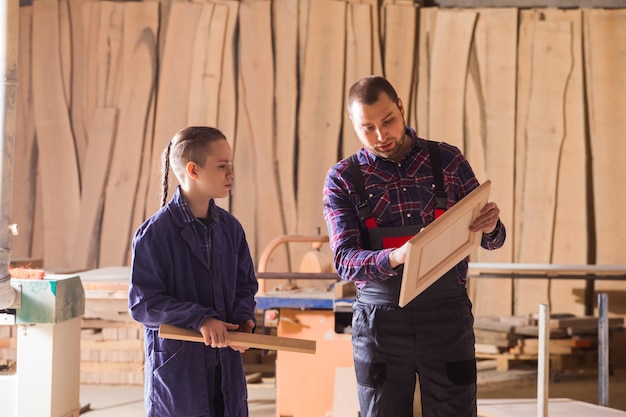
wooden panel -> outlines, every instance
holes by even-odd
[[[302,353],[314,354],[316,349],[316,342],[313,340],[308,340],[258,334],[230,331],[229,336],[230,345],[273,350],[281,350]],[[204,343],[203,337],[199,332],[192,330],[184,329],[162,323],[159,327],[159,337],[180,340]]]
[[[463,128],[465,84],[469,51],[474,29],[477,13],[472,11],[464,10],[438,10],[433,47],[430,85],[429,108],[429,139],[448,142],[464,151]]]
[[[33,71],[33,98],[37,136],[39,162],[43,183],[42,187],[44,230],[44,266],[49,267],[67,267],[72,265],[72,252],[78,224],[80,194],[78,168],[76,160],[76,153],[63,88],[58,39],[58,4],[54,2],[35,2],[33,6],[33,68],[46,68],[46,72],[40,71]]]
[[[328,169],[338,160],[339,146],[344,100],[342,96],[343,91],[345,23],[346,3],[330,0],[319,0],[311,3],[309,18],[309,30],[306,54],[306,65],[300,100],[298,157],[297,198],[298,219],[297,234],[313,234],[326,228],[322,212],[321,196],[324,179]],[[301,247],[293,248],[302,256]],[[296,255],[296,259],[302,258]]]
[[[78,229],[73,256],[73,267],[85,269],[93,268],[97,266],[102,221],[102,216],[107,178],[108,178],[112,151],[115,140],[115,129],[117,117],[117,108],[97,108],[94,114],[93,125],[88,134],[92,139],[87,149],[84,162],[89,168],[89,176],[81,195],[80,212],[78,223]],[[108,226],[115,230],[115,225]]]
[[[587,125],[586,121],[583,74],[582,33],[582,10],[566,10],[548,9],[543,12],[547,20],[570,22],[572,33],[571,41],[572,69],[565,91],[564,110],[565,136],[561,153],[557,184],[556,205],[554,221],[554,232],[551,262],[557,264],[588,264],[588,215],[589,197],[585,185],[588,181],[586,141]],[[585,315],[584,297],[576,298],[576,293],[582,294],[586,283],[581,280],[553,280],[550,285],[550,300],[551,310],[555,312],[566,312],[579,315]]]
[[[19,226],[19,235],[11,237],[11,256],[19,258],[31,257],[35,211],[37,175],[33,175],[37,170],[37,159],[35,151],[35,126],[32,95],[31,70],[32,51],[31,46],[32,22],[33,9],[31,5],[19,8],[19,22],[17,76],[18,80],[16,102],[16,121],[13,168],[13,190],[11,198],[11,221]]]
[[[165,39],[164,54],[159,74],[158,90],[151,164],[152,169],[148,187],[148,191],[146,203],[146,215],[151,215],[159,209],[161,201],[161,155],[168,143],[179,130],[185,127],[187,122],[189,83],[191,71],[189,64],[193,53],[193,42],[180,42],[181,39],[194,39],[202,5],[190,3],[174,3],[171,7],[169,20]],[[172,196],[178,181],[170,170],[169,181],[168,200]]]
[[[520,229],[516,231],[519,244],[515,256],[516,262],[530,262],[549,263],[551,258],[558,172],[564,137],[564,105],[565,90],[572,67],[571,44],[571,22],[559,22],[537,21],[534,28],[531,67],[531,78],[527,117],[524,123],[524,137],[526,141],[525,160],[522,170],[524,176],[520,217]],[[547,281],[525,280],[516,280],[515,285],[515,307],[514,314],[523,314],[536,311],[538,304],[548,302],[548,285]]]
[[[593,198],[595,217],[596,246],[595,261],[599,264],[623,264],[626,235],[626,225],[622,218],[626,201],[626,197],[623,191],[626,180],[626,173],[622,168],[626,161],[626,141],[622,138],[626,127],[626,98],[623,93],[626,88],[626,9],[618,10],[589,9],[583,11],[585,38],[585,65],[589,118],[589,128],[592,160]],[[595,286],[597,291],[612,291],[612,304],[622,294],[621,300],[623,304],[623,292],[626,287],[625,282],[602,282]]]
[[[419,136],[425,138],[430,138],[429,123],[430,72],[432,67],[432,56],[435,30],[436,26],[438,9],[437,7],[429,7],[427,8],[420,8],[419,37],[418,41],[417,78],[415,99],[416,103],[408,119],[411,124],[415,127]]]
[[[478,113],[480,122],[475,136],[466,138],[468,145],[466,155],[480,182],[492,177],[491,200],[497,203],[501,211],[500,216],[507,229],[508,237],[503,247],[493,251],[476,249],[470,259],[480,262],[511,262],[513,246],[511,236],[513,229],[514,197],[513,193],[514,185],[515,122],[517,21],[518,14],[516,9],[481,9],[475,32],[473,48],[479,73],[476,79],[481,87],[478,96],[483,98],[483,104]],[[469,282],[470,293],[476,315],[486,314],[511,314],[512,300],[512,281],[500,279],[482,279]],[[470,125],[468,109],[465,123]],[[470,63],[470,75],[473,68]],[[470,88],[468,84],[468,97]]]
[[[156,55],[157,51],[158,3],[130,2],[124,4],[124,23],[123,56],[120,72],[121,84],[117,106],[119,110],[117,137],[112,154],[108,180],[106,186],[105,204],[102,219],[102,229],[99,260],[99,266],[125,265],[129,259],[130,242],[128,238],[131,233],[133,207],[136,201],[138,181],[140,173],[142,154],[144,150],[144,138],[151,98],[155,92],[157,69]]]
[[[81,102],[83,107],[83,122],[85,129],[93,123],[94,112],[96,108],[98,63],[99,61],[99,52],[98,43],[100,28],[100,15],[102,2],[87,2],[82,5],[82,13],[83,25],[86,29],[85,51],[86,55],[82,71],[84,75],[83,88],[83,96]]]
[[[274,84],[274,98],[275,114],[280,116],[275,118],[275,139],[276,147],[279,151],[276,162],[277,167],[281,209],[283,213],[285,230],[288,235],[296,234],[297,220],[295,193],[295,167],[297,107],[298,97],[298,9],[299,2],[291,0],[274,0],[273,5],[273,23],[275,74],[275,79],[281,81]],[[292,271],[289,247],[287,244],[288,270]],[[265,248],[260,248],[260,253]]]
[[[347,97],[348,91],[352,84],[362,77],[373,74],[373,37],[372,7],[368,4],[355,4],[349,3],[347,10],[346,45],[345,76],[345,88],[344,97]],[[358,150],[362,145],[356,135],[346,107],[344,104],[344,119],[342,133],[342,153],[340,157],[345,158]]]
[[[99,31],[97,41],[97,45],[98,57],[96,71],[96,94],[95,105],[99,107],[114,107],[118,101],[118,97],[121,79],[119,72],[121,68],[124,9],[123,3],[116,2],[102,1],[100,9],[100,16]]]
[[[242,104],[242,111],[239,115],[243,122],[253,126],[248,135],[238,137],[234,151],[235,165],[240,173],[248,170],[251,174],[251,182],[245,181],[236,182],[232,203],[233,213],[240,217],[242,211],[255,220],[254,231],[246,229],[249,243],[254,257],[274,238],[285,234],[284,219],[278,193],[278,181],[274,164],[280,151],[276,146],[274,140],[274,69],[272,55],[271,4],[269,0],[241,4],[239,13],[240,25],[240,68],[239,100]],[[276,271],[285,271],[288,267],[285,248],[283,248],[271,258],[268,269]],[[250,158],[239,158],[240,149],[252,154]],[[250,192],[251,187],[255,189],[256,193]]]
[[[436,220],[423,229],[410,240],[403,272],[399,303],[400,307],[404,307],[464,258],[481,243],[482,231],[471,232],[469,226],[476,218],[483,207],[488,201],[491,182],[486,181],[448,210]]]
[[[412,88],[415,59],[415,36],[406,36],[415,32],[417,25],[417,6],[413,3],[405,4],[386,4],[384,14],[386,23],[385,27],[384,58],[384,74],[394,87],[403,102],[406,113],[405,117],[411,112]]]
[[[237,102],[237,73],[235,64],[236,60],[236,43],[239,1],[223,0],[219,0],[219,4],[228,7],[225,37],[224,49],[221,74],[221,81],[218,106],[218,113],[217,126],[231,142],[233,149],[236,147],[238,103]],[[230,208],[230,201],[228,197],[215,200],[216,204],[226,209]]]

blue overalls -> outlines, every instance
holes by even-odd
[[[416,377],[418,373],[423,417],[476,417],[476,364],[475,359],[472,306],[464,286],[458,282],[455,266],[402,309],[398,305],[402,273],[391,279],[370,281],[357,291],[357,298],[353,306],[352,333],[353,353],[361,417],[412,417]],[[368,229],[371,251],[400,246],[427,224],[390,228],[378,227],[369,207],[358,162],[352,157],[351,167],[360,202],[357,208]],[[437,143],[428,141],[435,183],[436,217],[446,209],[446,197]]]

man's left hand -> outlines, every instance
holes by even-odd
[[[494,231],[498,221],[499,217],[500,210],[496,203],[490,202],[484,206],[480,212],[479,216],[472,222],[469,229],[473,232],[481,231],[488,234]]]

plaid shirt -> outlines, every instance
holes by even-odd
[[[408,126],[405,131],[412,141],[412,148],[400,163],[379,157],[362,148],[357,153],[369,202],[379,227],[395,227],[413,225],[426,225],[434,220],[434,181],[426,140],[418,138],[414,130]],[[323,194],[324,216],[327,224],[336,270],[343,279],[354,281],[359,288],[369,281],[394,277],[398,273],[389,265],[389,254],[393,249],[372,250],[366,249],[364,236],[368,232],[356,209],[358,197],[346,158],[333,166],[327,173]],[[439,145],[448,209],[479,185],[469,164],[458,148],[441,141]],[[499,220],[496,229],[490,234],[483,234],[481,246],[489,250],[502,247],[506,234],[505,228]],[[467,260],[463,260],[456,266],[458,281],[465,285],[467,274]]]

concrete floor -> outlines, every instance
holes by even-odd
[[[143,402],[143,387],[137,386],[82,385],[80,389],[81,408],[89,403],[91,409],[80,414],[88,417],[144,417]],[[529,370],[511,370],[507,371],[479,371],[479,384],[478,391],[479,405],[495,399],[506,399],[521,398],[536,399],[536,372]],[[591,404],[598,404],[598,382],[597,373],[586,371],[584,372],[569,372],[559,375],[559,381],[549,383],[549,398],[566,398]],[[275,396],[275,378],[263,377],[262,382],[248,384],[250,417],[276,417]],[[611,409],[626,411],[626,368],[617,368],[609,380],[609,405]]]
[[[92,417],[145,417],[143,401],[143,386],[80,385],[80,386],[80,404],[82,409],[89,403],[89,410],[82,411],[81,416]],[[248,385],[249,407],[250,417],[275,417],[275,378],[264,378],[262,382]]]

